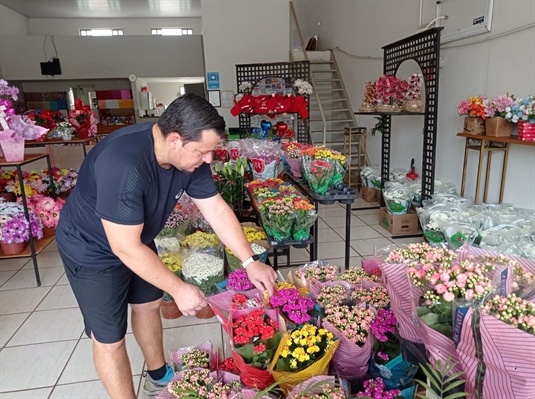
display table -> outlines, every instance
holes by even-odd
[[[462,176],[462,181],[460,195],[464,197],[466,178],[466,174],[469,150],[474,150],[479,151],[479,158],[474,203],[477,204],[479,200],[482,167],[483,167],[484,154],[488,153],[486,168],[486,173],[484,186],[483,203],[487,203],[489,177],[491,169],[492,154],[496,151],[500,151],[504,152],[504,159],[502,168],[499,203],[503,202],[504,189],[505,185],[507,165],[508,159],[509,145],[514,144],[531,146],[535,146],[535,141],[527,141],[519,140],[516,136],[504,137],[497,137],[482,135],[475,135],[467,133],[458,133],[457,136],[465,138],[465,151]]]
[[[25,154],[23,161],[11,162],[6,161],[4,157],[0,157],[0,167],[16,167],[18,174],[19,182],[21,189],[21,195],[25,216],[28,221],[30,220],[29,212],[24,188],[24,181],[22,175],[22,166],[36,161],[41,159],[46,158],[49,172],[49,175],[52,176],[52,168],[49,154]],[[32,257],[37,285],[38,286],[42,285],[41,284],[37,260],[37,255],[52,241],[54,237],[42,239],[34,242],[32,235],[31,233],[29,239],[30,248],[19,254],[7,256],[1,255],[0,259],[3,259],[19,257]],[[50,188],[51,192],[54,192],[54,183],[53,179],[50,179]]]
[[[25,142],[25,147],[29,148],[36,147],[45,147],[50,157],[52,164],[55,164],[55,158],[54,147],[59,146],[66,146],[81,145],[83,150],[84,159],[87,153],[86,145],[95,145],[98,141],[97,137],[79,138],[74,137],[68,141],[61,139],[47,139],[46,141],[38,142],[40,141],[30,140]]]

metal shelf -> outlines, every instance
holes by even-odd
[[[355,116],[356,115],[385,116],[387,115],[392,116],[423,116],[427,113],[419,112],[354,112]]]

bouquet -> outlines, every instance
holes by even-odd
[[[484,305],[481,307],[481,311],[501,321],[529,334],[535,335],[535,306],[533,303],[518,297],[514,294],[510,294],[505,297],[495,296]]]
[[[464,99],[457,106],[458,111],[460,116],[465,116],[469,117],[480,118],[484,120],[487,118],[485,111],[484,102],[486,98],[482,96],[473,97],[472,95],[468,100]]]
[[[421,100],[421,95],[422,75],[417,73],[412,75],[411,76],[408,81],[408,86],[407,90],[405,94],[405,98],[408,100]]]
[[[293,176],[297,178],[301,178],[301,157],[303,148],[304,149],[308,147],[297,142],[290,142],[288,143],[283,143],[282,146],[284,153],[284,160],[287,164]]]
[[[335,285],[326,285],[322,287],[319,293],[315,299],[318,304],[325,309],[325,314],[332,314],[334,308],[338,307],[344,304],[347,298],[347,288],[339,283]]]
[[[307,240],[310,236],[310,229],[315,222],[318,216],[316,212],[315,208],[308,200],[300,199],[296,199],[293,204],[294,208],[295,219],[293,229],[293,238],[296,240]]]
[[[262,218],[264,228],[269,235],[278,241],[283,241],[292,237],[292,230],[294,215],[294,210],[292,200],[291,198],[273,198],[264,200],[259,207],[260,214]]]
[[[370,289],[359,288],[352,292],[350,298],[355,301],[356,304],[364,303],[377,309],[381,309],[387,307],[390,301],[390,299],[386,287],[377,285],[369,288]]]
[[[223,258],[206,253],[194,252],[185,257],[182,263],[182,274],[185,282],[196,286],[207,295],[210,295],[216,292],[216,284],[220,282],[224,279],[224,260]]]
[[[287,399],[346,399],[346,394],[343,387],[335,383],[335,378],[332,376],[315,376],[293,388],[289,395],[288,394]]]
[[[279,327],[278,323],[268,318],[263,309],[256,309],[247,314],[241,316],[233,322],[233,340],[235,351],[242,357],[246,364],[259,369],[267,369],[282,337],[282,333],[278,331]]]
[[[231,273],[230,273],[228,277],[227,288],[236,291],[246,291],[254,288],[254,286],[249,279],[246,270],[241,268]]]
[[[514,95],[510,96],[508,94],[504,95],[500,95],[497,99],[486,99],[483,101],[485,114],[486,118],[503,117],[507,114],[507,109],[511,109],[514,105]]]
[[[347,270],[342,274],[338,278],[339,280],[347,282],[354,285],[358,285],[362,284],[363,280],[368,280],[374,282],[379,282],[380,280],[379,276],[375,275],[369,275],[363,268],[354,267]]]
[[[238,217],[241,215],[244,198],[244,175],[247,164],[247,160],[244,158],[238,158],[234,161],[225,163],[223,167],[216,165],[214,169],[216,174],[213,177],[218,191],[227,204],[232,208]]]
[[[296,278],[299,279],[303,286],[309,286],[310,281],[314,279],[320,282],[325,282],[330,281],[335,279],[338,274],[338,267],[327,263],[323,261],[317,261],[312,263],[304,265],[304,266],[298,269],[295,273]]]
[[[206,369],[210,369],[210,354],[202,349],[195,348],[189,352],[181,354],[180,357],[181,370],[200,368]]]
[[[534,97],[530,96],[526,98],[515,99],[513,105],[505,108],[505,114],[504,118],[509,121],[515,123],[522,121],[531,123],[535,123],[535,101]]]
[[[375,319],[375,314],[372,310],[364,308],[359,308],[342,305],[343,306],[333,307],[330,313],[325,316],[325,319],[345,337],[350,341],[362,347],[367,341],[371,322]],[[324,326],[328,329],[330,327]]]
[[[72,139],[72,135],[74,130],[74,128],[69,122],[63,121],[57,124],[56,130],[59,137],[63,138],[63,140],[68,141]]]
[[[318,375],[327,375],[331,359],[338,346],[338,341],[335,340],[332,333],[323,328],[318,328],[309,324],[305,324],[302,328],[286,333],[282,339],[271,365],[270,369],[276,381],[280,383],[282,389],[286,394],[298,384]]]
[[[363,383],[364,391],[357,392],[357,398],[363,397],[367,398],[380,399],[402,399],[401,392],[399,389],[387,390],[382,378],[378,377],[375,379],[368,380]]]
[[[231,397],[232,394],[240,390],[241,386],[238,380],[232,381],[225,383],[221,381],[216,382],[215,373],[210,373],[209,369],[186,370],[178,374],[182,378],[179,380],[172,379],[167,388],[168,392],[173,394],[177,398],[186,397],[184,398],[215,399],[225,399]]]
[[[27,220],[23,211],[18,211],[20,212],[10,215],[1,215],[0,218],[1,229],[0,234],[0,242],[4,244],[21,243],[29,242],[30,232],[34,238],[41,239],[43,236],[42,224],[38,217],[32,212],[29,213],[30,218],[30,222]]]
[[[329,149],[324,146],[317,146],[302,150],[304,160],[309,160],[311,159],[324,161],[332,166],[333,174],[331,181],[329,182],[329,186],[337,186],[342,183],[344,177],[347,169],[346,157],[337,151]],[[307,179],[308,181],[308,174]]]
[[[375,86],[377,94],[377,103],[388,105],[388,104],[393,105],[401,106],[404,102],[405,94],[409,88],[408,82],[400,79],[393,75],[383,75],[375,82]]]
[[[298,95],[309,96],[313,93],[313,88],[311,84],[307,81],[301,79],[297,79],[294,83],[293,87],[297,93]]]
[[[55,129],[58,124],[64,120],[62,113],[58,111],[41,110],[37,110],[31,112],[26,115],[30,121],[34,121],[36,125],[40,126],[47,129],[47,130],[51,130]]]
[[[163,228],[158,235],[163,236],[172,236],[177,237],[181,234],[185,234],[183,227],[188,223],[187,215],[185,215],[181,208],[175,207],[167,219],[165,224]]]
[[[94,112],[90,110],[90,106],[83,105],[81,99],[76,99],[74,105],[75,109],[70,112],[69,117],[69,121],[76,131],[81,138],[85,138],[95,136],[97,132],[97,125],[98,121]]]
[[[334,176],[334,171],[332,166],[330,163],[323,160],[313,160],[303,159],[302,164],[304,177],[314,192],[321,195],[325,195],[331,183]]]
[[[276,291],[270,299],[270,305],[274,308],[279,308],[284,316],[297,325],[302,325],[310,320],[311,316],[308,312],[314,309],[314,302],[307,296],[301,296],[297,288],[287,288]]]
[[[227,149],[224,144],[219,144],[215,150],[214,152],[213,159],[215,161],[227,162],[229,159],[229,153]]]
[[[223,362],[219,363],[216,370],[223,371],[237,375],[239,375],[241,371],[237,368],[233,358],[225,358]]]

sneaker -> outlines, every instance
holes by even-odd
[[[171,367],[166,364],[166,373],[164,377],[159,380],[155,380],[145,371],[145,381],[143,387],[143,391],[149,396],[155,396],[159,394],[168,384],[175,375],[175,373]]]

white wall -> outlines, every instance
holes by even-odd
[[[147,36],[98,37],[56,36],[55,41],[61,63],[62,75],[56,78],[69,79],[125,78],[133,73],[139,76],[164,77],[179,77],[204,76],[202,45],[202,37],[196,35],[179,37]],[[5,80],[43,80],[39,64],[44,61],[43,47],[44,36],[0,36],[0,63]],[[49,48],[48,55],[52,54]]]
[[[486,42],[463,46],[458,45],[479,41],[515,28],[535,23],[535,2],[528,0],[503,0],[494,2],[495,6],[492,32],[461,41],[449,43],[443,46],[444,67],[440,69],[439,108],[436,166],[436,177],[454,182],[460,189],[464,152],[464,139],[456,137],[456,133],[462,131],[463,119],[458,116],[456,106],[462,99],[472,95],[483,95],[495,97],[506,92],[513,93],[520,97],[535,93],[535,27]],[[319,34],[319,49],[329,49],[338,47],[356,56],[383,56],[381,47],[415,33],[418,28],[419,0],[393,1],[327,1],[293,0],[304,37]],[[510,149],[504,201],[523,207],[535,209],[535,152],[533,147],[514,145]],[[417,158],[417,165],[421,165],[422,120],[414,116],[409,119],[393,118],[391,167],[408,167],[411,158]],[[382,73],[382,61],[351,57],[335,51],[336,56],[354,109],[358,109],[364,92],[364,84],[368,81],[377,79]],[[498,202],[502,155],[496,155],[493,160],[489,189],[489,202]],[[475,178],[477,171],[477,153],[471,152],[470,157],[465,196],[473,196],[475,192]],[[373,164],[380,164],[380,135],[368,139],[368,153]],[[376,122],[373,117],[358,117],[358,123],[371,129]],[[406,73],[398,77],[404,78],[411,71],[404,68]]]
[[[289,58],[289,0],[273,0],[269,1],[255,0],[201,0],[205,62],[206,72],[220,72],[221,90],[233,90],[236,94],[236,64],[279,62],[287,62]],[[226,121],[228,126],[233,127],[238,126],[237,118],[231,117],[229,108],[217,108]]]
[[[0,35],[30,35],[30,30],[29,19],[26,17],[1,4],[0,5]]]
[[[202,18],[141,18],[117,19],[75,18],[71,19],[57,18],[33,18],[29,20],[29,25],[31,34],[40,36],[47,35],[70,36],[79,36],[79,29],[114,28],[122,28],[124,31],[124,35],[150,35],[150,29],[159,27],[168,28],[176,27],[193,29],[193,35],[202,35]]]
[[[162,103],[168,105],[175,99],[180,95],[180,88],[184,85],[181,83],[159,83],[149,82],[148,85],[149,91],[151,92],[157,103]]]

